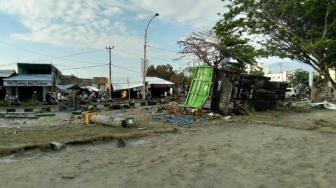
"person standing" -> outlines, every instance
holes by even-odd
[[[36,105],[37,97],[38,94],[36,90],[34,90],[33,93],[32,98],[33,102],[33,106],[35,106]]]
[[[305,88],[306,93],[306,97],[309,99],[311,96],[311,90],[310,86],[306,86],[306,90]]]

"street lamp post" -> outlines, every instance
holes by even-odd
[[[143,80],[142,95],[142,99],[145,100],[146,94],[146,90],[145,81],[147,70],[147,50],[146,52],[147,44],[147,34],[149,26],[152,21],[155,17],[159,16],[159,13],[155,13],[148,22],[145,30],[144,41],[144,50],[143,67]]]

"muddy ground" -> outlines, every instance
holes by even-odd
[[[117,148],[115,141],[93,145],[69,146],[60,152],[47,152],[31,151],[20,156],[13,155],[0,158],[0,187],[159,187],[306,187],[336,187],[336,156],[335,111],[315,110],[306,113],[286,112],[270,112],[258,113],[248,116],[237,116],[227,120],[209,121],[190,129],[184,128],[178,128],[178,133],[162,134],[157,134],[140,139],[127,141],[125,148]]]
[[[173,126],[168,126],[160,122],[152,122],[150,115],[158,108],[146,108],[114,110],[113,111],[107,110],[96,112],[101,115],[120,117],[131,117],[135,118],[135,124],[131,125],[127,128],[117,127],[110,127],[97,124],[84,124],[82,115],[75,115],[70,112],[55,112],[54,116],[41,117],[37,119],[32,119],[22,118],[18,119],[8,118],[0,118],[0,157],[6,155],[14,153],[19,154],[23,153],[28,150],[35,149],[39,149],[44,151],[50,149],[50,143],[55,141],[64,144],[79,145],[77,144],[95,143],[103,141],[107,141],[120,138],[125,139],[138,138],[163,133],[176,132],[176,128]]]

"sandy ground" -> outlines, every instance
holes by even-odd
[[[19,157],[10,156],[0,159],[0,187],[35,187],[159,187],[201,187],[288,187],[336,187],[336,135],[312,131],[263,125],[231,123],[216,124],[203,126],[193,129],[183,129],[175,134],[166,134],[141,140],[128,142],[126,148],[116,148],[113,142],[96,145],[86,145],[67,148],[61,152],[37,153],[29,153]]]

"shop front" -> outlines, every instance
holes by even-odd
[[[4,80],[4,85],[6,88],[7,94],[10,96],[16,96],[22,101],[28,100],[30,99],[45,100],[46,95],[50,90],[51,92],[52,82],[52,76],[50,75],[18,75],[5,79]]]

